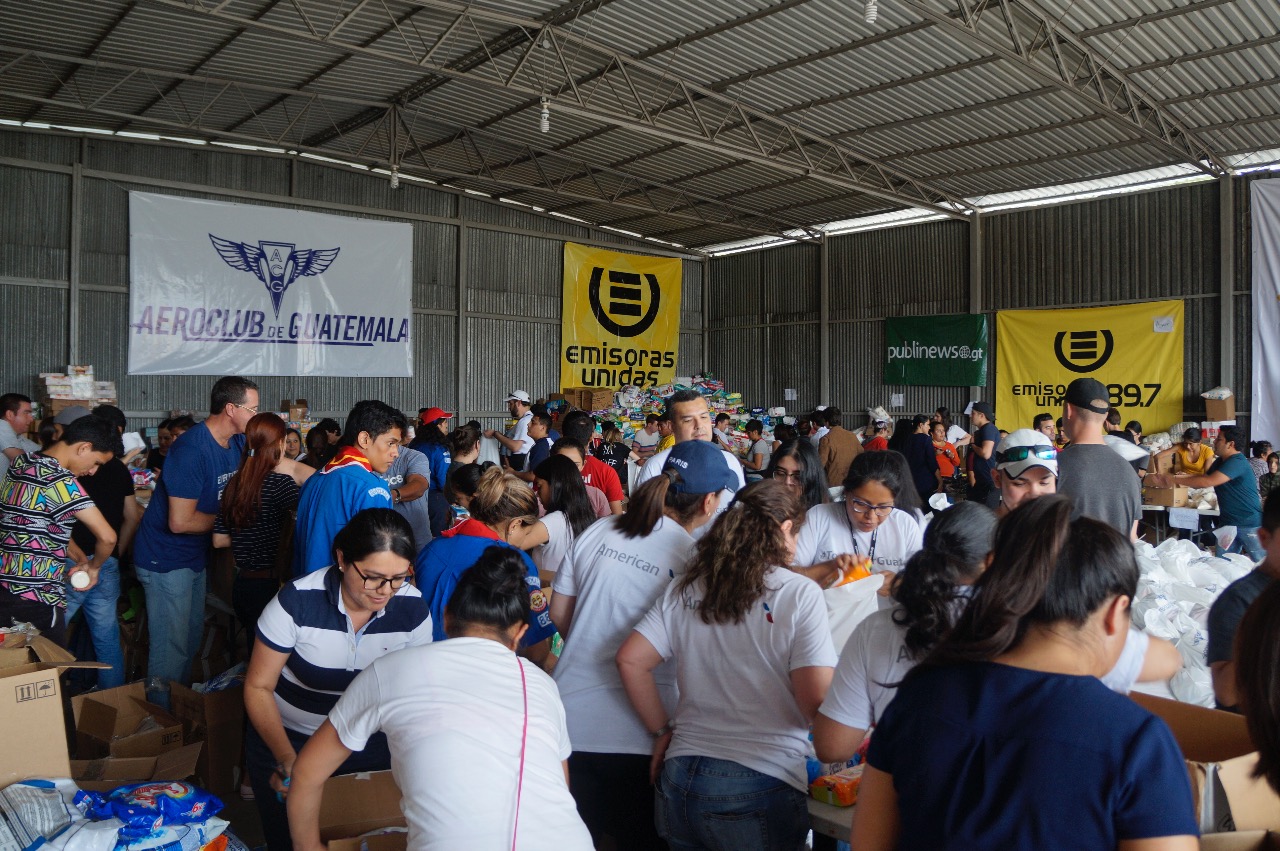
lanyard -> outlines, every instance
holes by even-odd
[[[857,536],[857,533],[848,514],[847,507],[844,512],[844,516],[850,532],[855,556],[861,556],[860,547]],[[878,527],[871,533],[868,558],[874,564],[878,531]]]

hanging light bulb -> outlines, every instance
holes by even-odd
[[[549,101],[545,96],[541,100],[541,106],[539,126],[541,132],[545,134],[549,132],[550,126],[550,120]]]
[[[875,23],[878,15],[877,0],[866,0],[865,9],[865,19],[866,23],[871,24]]]
[[[390,188],[394,190],[398,189],[400,184],[399,173],[399,169],[397,165],[393,165],[391,169],[390,182]]]

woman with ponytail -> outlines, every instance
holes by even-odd
[[[1125,642],[1139,572],[1131,544],[1111,526],[1084,516],[1073,521],[1070,499],[1046,495],[1022,505],[999,522],[991,564],[975,585],[973,597],[954,627],[905,678],[872,734],[850,841],[858,850],[959,848],[1041,849],[1065,847],[1133,851],[1191,851],[1199,846],[1190,785],[1180,750],[1164,722],[1098,680],[1117,663]]]
[[[526,566],[526,576],[530,597],[529,629],[523,638],[522,653],[540,663],[549,652],[549,640],[556,630],[547,611],[548,606],[534,561],[511,542],[521,538],[526,527],[536,522],[537,508],[535,496],[524,481],[496,466],[483,470],[469,504],[470,517],[447,530],[420,551],[416,560],[417,585],[430,605],[433,622],[433,638],[438,641],[446,638],[444,619],[445,608],[461,577],[489,546],[508,547],[519,556]]]
[[[544,583],[549,585],[560,568],[574,540],[598,519],[587,494],[587,488],[577,467],[571,459],[562,455],[554,455],[542,461],[533,468],[534,488],[539,502],[546,513],[536,521],[523,529],[519,540],[513,542],[522,549],[529,551]]]
[[[282,571],[278,568],[282,540],[289,513],[298,506],[300,486],[285,468],[295,469],[303,467],[285,457],[286,425],[275,413],[260,413],[251,418],[245,428],[245,450],[238,470],[225,485],[214,526],[213,546],[232,548],[236,570],[232,591],[232,602],[237,618],[249,634],[253,636],[259,616],[279,590]]]
[[[711,522],[719,508],[719,491],[737,486],[724,451],[711,443],[697,440],[675,444],[660,473],[635,490],[627,513],[597,522],[577,538],[555,579],[550,613],[566,642],[553,674],[564,702],[574,752],[569,761],[570,785],[581,813],[599,847],[603,836],[612,835],[616,848],[644,850],[664,847],[656,832],[649,769],[653,739],[629,703],[613,659],[623,641],[683,568],[694,546],[693,532]],[[660,666],[654,677],[666,717],[675,709],[675,675],[669,666]],[[577,469],[566,459],[553,457],[538,467],[539,480],[546,465],[563,460],[576,477]]]
[[[692,560],[637,625],[616,656],[626,693],[653,741],[650,773],[656,784],[657,832],[676,849],[752,848],[767,851],[803,848],[808,829],[806,758],[809,726],[829,687],[836,659],[822,591],[814,582],[788,569],[805,512],[801,501],[782,483],[762,480],[743,489],[697,545]],[[673,660],[680,697],[674,713],[667,712],[654,672],[666,660]]]
[[[529,607],[525,566],[517,550],[491,545],[458,580],[443,614],[449,640],[412,648],[378,659],[357,676],[296,761],[289,799],[289,819],[298,851],[320,851],[319,813],[325,779],[353,752],[363,749],[371,739],[384,733],[395,756],[391,769],[402,796],[410,849],[520,849],[524,851],[590,851],[592,844],[567,788],[565,762],[571,747],[556,686],[546,674],[514,653],[528,627]]]
[[[936,516],[925,531],[923,549],[912,556],[892,586],[896,607],[874,613],[857,627],[842,650],[831,687],[815,721],[813,733],[817,757],[824,762],[844,762],[853,756],[895,695],[897,685],[916,662],[928,654],[950,628],[968,600],[974,583],[982,572],[991,549],[996,522],[993,512],[978,503],[962,502]]]

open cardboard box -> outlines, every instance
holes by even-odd
[[[59,676],[62,670],[69,668],[102,668],[110,666],[97,662],[79,662],[66,650],[47,638],[38,635],[29,646],[0,648],[0,729],[7,731],[4,747],[0,749],[0,789],[22,779],[64,777],[70,774],[67,741]]]
[[[243,683],[238,683],[231,688],[216,692],[198,692],[173,682],[170,693],[173,714],[183,722],[186,742],[205,742],[207,746],[200,755],[199,763],[195,770],[201,786],[219,796],[227,797],[238,793],[235,771],[239,764],[242,747],[245,714]]]
[[[204,747],[202,743],[195,743],[156,756],[148,757],[113,757],[91,760],[72,760],[70,775],[83,790],[106,792],[126,783],[138,783],[152,781],[175,781],[188,779],[195,773],[200,756]]]
[[[1203,835],[1225,831],[1280,830],[1280,798],[1269,788],[1264,780],[1251,778],[1258,757],[1242,716],[1134,692],[1131,698],[1163,719],[1170,728],[1187,761],[1198,822]]]
[[[159,706],[147,702],[144,683],[140,681],[116,688],[77,696],[71,700],[76,730],[77,756],[82,759],[94,759],[102,757],[155,757],[166,751],[178,749],[183,746],[183,727],[179,720]],[[148,729],[138,732],[140,725],[150,717],[155,723]]]
[[[321,840],[328,843],[329,851],[362,851],[362,843],[370,851],[405,851],[408,836],[404,833],[387,834],[368,838],[362,842],[359,838],[364,833],[384,827],[404,827],[406,823],[401,807],[401,793],[389,770],[332,777],[325,783],[319,816]]]
[[[1156,488],[1145,484],[1142,491],[1143,504],[1170,507],[1184,507],[1188,505],[1190,500],[1189,493],[1189,488],[1180,486],[1169,488]]]

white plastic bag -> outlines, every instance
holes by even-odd
[[[855,628],[866,618],[877,610],[879,598],[878,593],[884,582],[884,577],[878,573],[869,577],[844,585],[824,590],[834,645],[837,649],[843,648]]]

